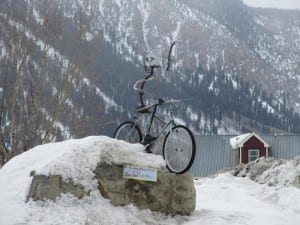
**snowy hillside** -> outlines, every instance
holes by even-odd
[[[0,99],[0,164],[4,164],[3,158],[10,158],[39,144],[66,139],[72,137],[77,138],[92,135],[112,135],[116,127],[125,120],[131,119],[136,113],[135,109],[138,105],[138,95],[132,89],[134,82],[146,76],[142,62],[142,57],[148,50],[158,50],[162,53],[164,69],[170,41],[176,41],[172,59],[171,72],[145,88],[157,97],[184,99],[191,99],[175,106],[177,120],[182,121],[196,133],[207,134],[222,134],[247,132],[268,133],[300,133],[299,49],[300,45],[300,11],[261,9],[248,7],[240,0],[203,0],[199,1],[157,0],[150,1],[138,0],[26,0],[22,1],[4,0],[0,6],[0,88],[2,92]],[[165,107],[160,111],[165,114],[169,113],[172,109]],[[160,76],[160,70],[156,75]]]
[[[202,178],[195,180],[195,186],[197,193],[197,203],[195,212],[188,216],[170,216],[145,210],[140,210],[132,205],[124,207],[114,207],[96,191],[97,184],[92,172],[97,161],[103,157],[103,152],[108,149],[120,151],[143,151],[143,147],[139,145],[132,145],[105,137],[88,137],[86,138],[38,146],[16,157],[6,164],[0,171],[0,225],[48,225],[52,224],[61,225],[109,225],[113,224],[130,225],[154,224],[169,225],[180,224],[193,225],[221,225],[225,224],[238,225],[242,224],[249,225],[297,225],[300,220],[300,189],[288,184],[279,183],[274,186],[256,183],[247,178],[234,177],[228,173],[221,174],[208,178]],[[69,194],[65,194],[55,201],[36,202],[30,201],[25,203],[27,193],[32,178],[28,175],[33,170],[40,174],[60,174],[65,178],[71,178],[85,187],[92,190],[89,196],[79,200]],[[286,172],[296,169],[299,173],[299,167],[291,168],[291,164],[276,168],[277,172],[272,173],[272,167],[268,171],[269,177],[276,178],[279,169]],[[162,160],[159,156],[154,163],[161,167]],[[116,160],[122,160],[119,156],[115,154]],[[135,162],[144,164],[148,160]]]

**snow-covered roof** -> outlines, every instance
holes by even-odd
[[[244,142],[244,140],[248,138],[251,134],[252,133],[246,133],[244,134],[243,134],[236,136],[232,138],[230,138],[230,144],[233,149],[237,149],[240,145],[240,144]]]
[[[254,136],[255,137],[264,144],[265,147],[270,147],[269,144],[260,137],[255,133],[244,133],[246,134],[239,135],[232,138],[230,138],[230,144],[233,149],[236,149],[243,146],[243,144],[247,141],[252,137]]]

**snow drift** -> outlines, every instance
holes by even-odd
[[[256,182],[262,184],[266,184],[269,186],[273,186],[278,188],[283,187],[288,187],[292,186],[300,188],[300,158],[296,158],[293,160],[280,160],[273,158],[260,158],[246,165],[242,164],[240,165],[232,171],[233,175],[241,177],[247,177]]]
[[[129,148],[134,151],[143,151],[143,146],[136,144],[132,145],[105,137],[88,137],[83,139],[67,141],[38,146],[11,160],[0,170],[0,225],[105,225],[118,224],[125,225],[134,224],[139,225],[153,224],[172,225],[176,224],[195,225],[218,225],[225,224],[238,225],[242,224],[249,225],[298,225],[300,220],[300,189],[294,186],[292,181],[295,177],[297,160],[292,160],[277,166],[271,166],[262,173],[255,182],[247,177],[236,177],[227,172],[208,178],[201,178],[195,181],[195,186],[197,194],[196,211],[190,216],[177,216],[173,217],[148,210],[140,210],[132,205],[124,207],[114,207],[96,191],[97,182],[92,172],[100,158],[105,157],[104,152],[117,146],[120,151]],[[64,178],[72,177],[75,182],[83,184],[85,188],[92,190],[89,195],[79,200],[70,194],[64,194],[55,201],[36,202],[30,201],[25,203],[26,197],[31,181],[30,173],[34,170],[36,173],[48,175],[60,173]],[[155,162],[149,162],[149,158],[144,160],[161,167],[164,163],[161,157],[157,156]],[[277,180],[276,185],[271,185],[267,182],[262,182],[263,177],[268,177],[269,180]],[[116,154],[117,159],[122,160],[121,154]],[[285,181],[279,177],[285,177]]]

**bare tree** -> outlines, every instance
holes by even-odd
[[[59,9],[59,1],[45,1],[45,6],[39,10],[43,17],[42,26],[35,24],[32,14],[26,13],[31,10],[30,6],[24,3],[17,13],[19,14],[16,16],[6,11],[6,16],[0,15],[0,21],[6,29],[5,40],[5,44],[6,48],[5,55],[0,61],[1,66],[0,87],[1,91],[0,102],[0,167],[14,156],[19,154],[36,145],[46,143],[71,136],[76,132],[74,129],[67,128],[67,135],[63,135],[64,130],[61,126],[61,120],[66,110],[66,104],[73,95],[74,85],[79,82],[80,78],[84,76],[84,71],[81,71],[81,67],[88,65],[88,59],[84,58],[84,54],[82,46],[82,39],[84,39],[88,24],[81,10],[76,13],[74,17],[75,25],[77,32],[72,41],[74,45],[74,56],[70,59],[54,48],[58,40],[62,39],[63,31],[64,18],[62,13]],[[77,116],[71,115],[73,123]]]

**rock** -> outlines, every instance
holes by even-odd
[[[81,185],[76,185],[70,180],[67,182],[63,181],[63,179],[58,175],[52,175],[48,176],[42,175],[33,175],[33,179],[31,185],[27,198],[27,202],[29,199],[33,199],[34,201],[43,200],[47,199],[54,200],[62,194],[60,193],[70,193],[74,195],[75,197],[80,198],[88,194]]]
[[[98,188],[103,197],[108,198],[113,205],[118,206],[123,206],[133,204],[142,209],[148,209],[165,213],[187,215],[194,211],[196,206],[196,193],[194,185],[194,181],[192,175],[187,173],[180,175],[168,172],[165,166],[165,162],[161,156],[157,156],[139,151],[136,152],[132,151],[127,153],[124,149],[122,156],[127,155],[127,157],[119,157],[120,153],[109,148],[108,147],[107,151],[103,150],[97,166],[93,172],[98,182]],[[83,186],[73,183],[71,179],[66,181],[59,175],[54,175],[48,176],[36,174],[33,170],[30,174],[33,178],[27,200],[32,199],[35,201],[47,199],[54,200],[63,193],[70,193],[79,199],[90,193]],[[123,165],[133,165],[139,167],[153,165],[157,172],[157,182],[128,179],[123,178]],[[98,191],[94,189],[90,191]]]
[[[102,196],[111,200],[112,204],[117,205],[126,205],[125,202],[126,202],[124,192],[125,184],[125,180],[121,177],[123,177],[123,172],[122,170],[123,166],[113,166],[105,164],[101,164],[101,165],[97,167],[95,171],[96,177],[98,181],[98,187],[100,192]]]
[[[123,165],[110,165],[102,163],[97,166],[95,171],[96,177],[98,180],[99,189],[103,197],[110,199],[111,203],[116,206],[122,206],[130,204],[133,204],[142,209],[149,209],[153,211],[159,211],[164,213],[179,214],[189,214],[195,210],[196,202],[196,192],[194,186],[193,178],[189,173],[178,175],[173,173],[158,171],[157,178],[157,182],[143,181],[123,178]]]

